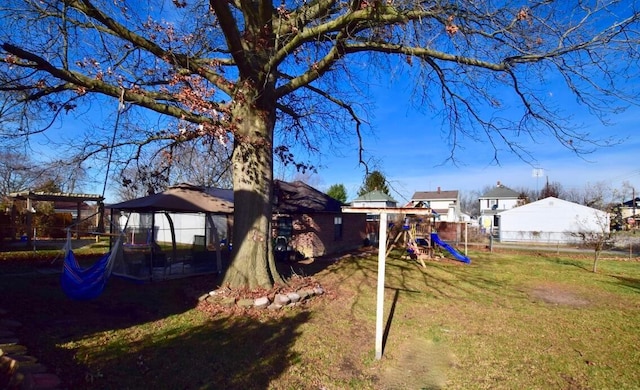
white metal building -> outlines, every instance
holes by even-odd
[[[499,236],[500,242],[516,242],[547,243],[551,244],[579,242],[582,240],[576,233],[609,233],[609,213],[571,202],[552,197],[544,199],[498,213],[499,225]]]

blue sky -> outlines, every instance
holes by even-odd
[[[640,138],[636,135],[640,127],[640,107],[632,106],[626,112],[609,118],[614,125],[605,127],[595,118],[591,118],[558,88],[550,83],[547,92],[549,100],[558,104],[576,117],[595,138],[614,136],[624,141],[619,145],[600,149],[582,158],[573,154],[554,139],[539,139],[529,147],[537,161],[531,166],[505,150],[499,155],[500,165],[492,161],[492,150],[483,142],[461,141],[458,166],[445,161],[451,150],[443,133],[441,119],[434,115],[419,113],[410,101],[411,80],[398,73],[393,80],[393,86],[374,83],[368,87],[375,107],[368,119],[373,131],[365,133],[364,145],[368,156],[378,162],[370,167],[382,171],[389,181],[395,198],[400,201],[408,200],[415,191],[442,190],[478,191],[499,181],[512,188],[541,188],[546,180],[561,183],[565,189],[582,189],[590,184],[604,182],[617,189],[626,180],[640,191],[640,165],[638,161]],[[363,180],[364,170],[358,163],[357,140],[352,137],[350,143],[343,145],[338,156],[327,149],[318,161],[310,161],[318,166],[318,173],[312,177],[309,184],[326,191],[331,184],[345,184],[349,199],[353,199]],[[111,115],[104,126],[109,129],[117,102],[110,101],[104,107],[97,105],[91,109],[104,109],[103,116]],[[64,133],[75,127],[89,128],[84,120],[75,122],[66,120],[58,130]],[[84,191],[101,193],[104,173],[97,172],[97,186]],[[536,179],[532,174],[534,166],[543,169],[544,176]],[[290,172],[286,172],[284,179],[295,178]],[[277,178],[283,172],[276,171]],[[103,115],[92,115],[96,119]]]
[[[640,129],[640,108],[632,106],[625,112],[608,118],[611,123],[605,126],[570,100],[561,102],[569,114],[577,114],[575,124],[581,124],[595,138],[605,138],[613,136],[622,142],[614,146],[599,148],[595,152],[580,157],[565,148],[555,139],[546,137],[528,145],[537,161],[530,165],[506,151],[499,154],[500,166],[492,161],[492,150],[486,143],[461,141],[465,149],[458,152],[459,164],[455,165],[445,161],[449,154],[448,140],[442,136],[440,118],[425,115],[412,108],[407,86],[400,83],[395,88],[379,87],[375,90],[377,108],[371,120],[374,134],[365,138],[365,146],[378,162],[377,166],[386,176],[395,191],[392,195],[399,201],[410,199],[415,191],[443,190],[478,191],[493,185],[498,181],[511,188],[541,189],[546,180],[560,183],[564,189],[582,190],[587,186],[602,182],[621,189],[623,182],[627,181],[640,191],[640,138],[637,134]],[[341,151],[343,156],[323,156],[322,164],[311,184],[325,191],[332,184],[344,184],[347,189],[349,199],[354,199],[363,179],[364,171],[358,164],[355,140],[353,148],[346,145]],[[541,168],[544,176],[537,178],[533,175],[533,167]]]
[[[381,170],[390,182],[393,197],[399,201],[407,201],[415,191],[445,190],[479,191],[499,181],[510,188],[541,189],[546,180],[561,183],[564,189],[582,190],[591,184],[603,182],[619,189],[626,180],[640,192],[640,137],[636,135],[640,129],[640,107],[631,107],[625,112],[611,118],[612,126],[602,126],[595,117],[579,116],[595,138],[613,136],[624,141],[618,145],[598,149],[594,153],[580,157],[563,147],[554,138],[539,139],[537,144],[529,145],[537,161],[535,165],[543,170],[544,176],[537,178],[532,175],[534,166],[528,164],[506,151],[499,155],[500,165],[492,161],[492,149],[482,142],[460,141],[464,149],[458,152],[458,166],[444,160],[449,156],[449,145],[441,130],[442,125],[439,117],[418,112],[411,104],[407,83],[398,82],[393,86],[371,85],[371,92],[375,108],[368,118],[372,129],[365,133],[364,144],[367,155],[378,162],[370,168]],[[345,184],[349,200],[355,198],[363,180],[364,170],[358,163],[356,138],[351,137],[352,143],[343,145],[338,151],[340,155],[327,150],[313,162],[318,168],[317,173],[308,178],[310,184],[323,191],[333,184]],[[68,116],[56,130],[66,134],[71,129],[87,128],[86,120],[72,121]],[[95,173],[96,187],[82,190],[101,194],[104,177],[104,170]],[[109,100],[106,106],[93,107],[99,111],[115,109],[116,102]],[[99,116],[110,117],[103,123],[111,123],[114,117],[103,111]],[[283,178],[289,180],[296,178],[291,171],[286,171]],[[282,179],[283,171],[276,166],[275,176]],[[116,201],[107,189],[107,202]],[[572,109],[581,112],[577,106]]]
[[[510,188],[541,189],[546,180],[561,183],[564,189],[582,190],[591,184],[604,182],[615,188],[621,188],[624,181],[630,182],[640,193],[640,138],[637,134],[640,129],[640,107],[632,106],[625,112],[610,118],[612,125],[603,127],[596,118],[587,116],[571,101],[562,102],[575,112],[595,138],[613,136],[624,141],[616,146],[600,148],[591,154],[579,157],[560,145],[556,139],[546,138],[529,145],[537,163],[529,165],[506,151],[499,155],[500,165],[492,161],[492,149],[482,142],[460,141],[463,148],[458,153],[458,166],[444,160],[449,156],[449,145],[441,130],[442,126],[440,117],[418,112],[411,103],[408,83],[396,82],[393,86],[375,85],[370,86],[375,107],[368,119],[372,130],[365,132],[364,145],[368,156],[378,162],[370,167],[382,171],[390,182],[393,197],[399,201],[409,200],[414,192],[440,189],[466,192],[479,191],[499,181]],[[314,163],[318,168],[317,173],[309,178],[309,184],[325,192],[331,184],[345,184],[349,200],[355,198],[363,180],[364,170],[358,163],[356,138],[351,137],[352,143],[343,145],[338,151],[340,156],[327,149]],[[107,117],[105,128],[109,129],[117,102],[110,99],[106,105],[92,107],[93,117]],[[74,121],[67,117],[61,125],[52,130],[65,134],[87,127],[86,119]],[[104,177],[104,170],[96,173],[94,188],[83,188],[85,192],[101,193]],[[534,166],[541,168],[545,176],[537,178],[532,175]],[[288,170],[283,178],[289,180],[296,177]],[[275,177],[282,178],[283,172],[276,166]],[[107,190],[107,203],[116,200]],[[51,151],[44,142],[41,146],[45,153]]]

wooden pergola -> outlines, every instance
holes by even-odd
[[[97,231],[104,232],[104,220],[102,217],[104,214],[104,196],[95,194],[70,193],[35,191],[28,190],[23,192],[10,193],[9,197],[16,200],[25,200],[27,212],[27,245],[31,244],[32,236],[32,216],[33,210],[32,202],[37,201],[60,202],[65,202],[76,203],[77,207],[77,215],[79,220],[81,215],[81,205],[85,202],[90,201],[97,202],[98,206],[98,212],[100,216],[97,226]],[[80,233],[78,229],[76,233],[78,239]]]

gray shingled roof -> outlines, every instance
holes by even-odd
[[[412,197],[412,201],[427,200],[437,200],[454,199],[458,199],[458,195],[459,191],[457,190],[448,190],[444,191],[418,191],[414,193]]]
[[[277,203],[272,211],[285,214],[296,214],[321,212],[340,213],[342,206],[341,202],[316,189],[301,181],[295,181],[290,183],[278,180],[274,180],[274,193]]]
[[[233,213],[233,190],[227,189],[205,188],[183,183],[169,188],[164,192],[111,205],[109,208],[151,212],[156,211]],[[322,212],[340,213],[342,204],[338,201],[310,186],[300,181],[290,183],[274,179],[274,194],[277,201],[273,208],[273,212],[292,214]]]
[[[371,202],[373,201],[378,202],[383,201],[388,202],[386,201],[398,203],[397,201],[387,194],[379,190],[375,190],[364,194],[356,199],[352,200],[352,202],[360,202],[367,201]]]
[[[517,192],[501,184],[488,191],[480,197],[481,199],[486,198],[498,199],[513,198],[518,198],[520,194]]]

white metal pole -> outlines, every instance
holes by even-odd
[[[387,212],[380,212],[379,231],[378,267],[377,288],[376,323],[375,356],[376,360],[380,360],[382,357],[383,331],[384,298],[385,276],[386,247],[387,235]]]
[[[465,228],[464,232],[465,238],[465,256],[468,256],[468,224],[469,223],[465,222]]]

